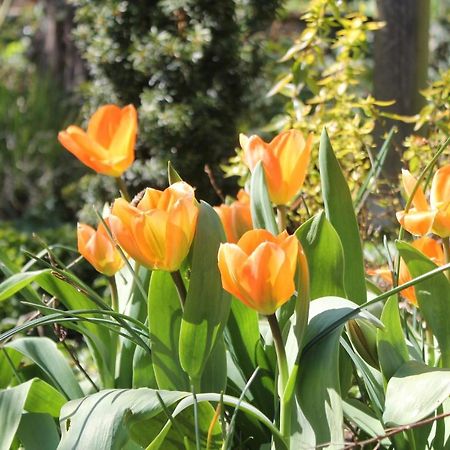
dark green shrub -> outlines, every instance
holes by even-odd
[[[122,104],[132,103],[139,107],[140,137],[138,156],[141,160],[153,159],[147,169],[146,182],[163,184],[166,161],[170,159],[188,181],[197,185],[201,195],[211,197],[209,183],[202,169],[205,163],[216,166],[219,161],[232,153],[237,141],[238,121],[247,118],[252,90],[261,69],[264,32],[274,17],[279,0],[251,1],[224,0],[219,2],[202,0],[176,1],[172,0],[134,1],[107,0],[103,1],[71,0],[76,7],[76,41],[87,63],[92,80],[86,89],[90,112],[102,103],[118,102]]]

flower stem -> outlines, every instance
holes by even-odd
[[[445,258],[445,262],[448,263],[450,262],[450,237],[446,237],[442,239],[443,241],[444,254]],[[450,270],[448,270],[444,272],[448,280],[450,281]]]
[[[280,233],[284,231],[287,227],[287,207],[284,205],[278,205],[277,208],[277,219],[279,230]]]
[[[285,396],[285,390],[288,382],[289,376],[286,354],[281,332],[278,321],[275,314],[267,316],[267,317],[274,341],[277,357],[277,361],[279,374],[278,389],[278,393],[280,401],[280,429],[282,436],[288,439],[290,434],[290,401],[286,401]]]
[[[109,279],[109,283],[111,296],[111,307],[113,311],[118,312],[119,312],[118,292],[117,287],[116,281],[114,276],[112,276],[107,279]]]
[[[184,312],[184,307],[186,299],[187,293],[181,274],[179,270],[176,271],[172,272],[171,271],[171,275],[176,287],[178,294],[180,300],[181,308]]]
[[[122,177],[116,177],[115,179],[120,192],[122,196],[126,201],[130,202],[131,200],[130,193],[129,195],[128,189]]]

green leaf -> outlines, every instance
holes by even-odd
[[[308,325],[305,337],[305,346],[301,355],[296,390],[298,406],[297,417],[297,422],[292,424],[294,437],[291,443],[292,448],[311,447],[331,442],[339,446],[343,441],[342,427],[343,423],[342,401],[340,393],[339,370],[339,343],[344,323],[317,342],[315,338],[341,318],[345,318],[349,312],[355,310],[359,306],[348,300],[337,297],[324,297],[311,302]],[[359,313],[359,317],[378,324],[380,322],[368,312]]]
[[[49,414],[55,417],[59,415],[61,408],[66,400],[59,392],[45,382],[37,378],[35,378],[15,387],[0,391],[0,422],[1,426],[0,441],[0,449],[9,449],[13,440],[20,423],[23,410],[34,412]]]
[[[180,391],[189,390],[189,380],[186,372],[182,369],[179,358],[179,349],[180,331],[182,316],[181,306],[179,297],[170,273],[161,271],[154,271],[151,277],[148,300],[148,314],[152,354],[153,368],[159,388],[161,389],[176,390]]]
[[[251,176],[251,212],[254,229],[266,229],[275,235],[279,233],[277,225],[267,189],[264,171],[261,160],[256,165]]]
[[[301,243],[307,259],[310,273],[311,273],[310,288],[311,300],[326,296],[332,296],[345,297],[344,278],[344,258],[342,245],[338,234],[322,212],[321,212],[303,224],[295,233]]]
[[[124,311],[127,316],[138,320],[143,323],[148,315],[147,310],[147,298],[143,296],[140,289],[128,267],[125,267],[123,271],[115,275],[119,296],[120,311]],[[118,373],[115,387],[120,388],[127,388],[132,386],[133,372],[133,365],[134,355],[136,351],[136,345],[131,339],[120,337],[121,347],[119,355]],[[135,267],[139,272],[138,278],[141,282],[143,290],[147,293],[151,274],[151,271],[143,267]],[[151,359],[148,353],[144,350],[148,359]],[[151,387],[146,384],[145,387]]]
[[[22,358],[21,355],[14,351],[3,348],[0,349],[0,389],[8,387],[11,383],[15,376],[13,368],[17,369]]]
[[[215,344],[216,340],[222,333],[229,314],[231,296],[223,290],[217,260],[217,256],[220,243],[225,241],[225,237],[221,222],[214,209],[205,202],[201,202],[197,228],[192,248],[192,257],[191,276],[185,304],[181,327],[179,344],[180,358],[181,365],[191,379],[199,382],[205,364]]]
[[[274,412],[273,391],[274,385],[272,372],[269,368],[268,364],[265,364],[264,351],[262,347],[261,339],[259,330],[258,313],[245,305],[237,299],[232,299],[231,311],[227,326],[227,341],[229,350],[242,374],[243,380],[248,380],[254,372],[258,365],[260,368],[258,375],[254,380],[249,389],[254,398],[253,403],[268,416],[272,417]],[[256,358],[259,353],[260,357]]]
[[[338,234],[342,243],[344,254],[344,285],[348,298],[358,304],[364,303],[367,299],[364,268],[363,255],[358,226],[349,189],[333,150],[325,128],[321,137],[319,151],[319,164],[322,192],[325,210],[327,218]]]
[[[421,282],[415,285],[415,291],[421,313],[438,341],[441,353],[443,367],[450,368],[450,323],[448,316],[450,309],[450,284],[444,273],[438,273],[432,277]],[[435,264],[419,251],[410,245],[404,242],[398,242],[397,245],[400,255],[406,263],[413,278],[420,276],[436,268]]]
[[[450,395],[450,370],[446,369],[431,368],[424,364],[416,361],[410,361],[403,364],[392,377],[387,384],[385,410],[383,416],[384,423],[389,426],[400,426],[416,422],[421,420],[429,415],[439,407]]]
[[[201,392],[225,392],[227,381],[227,363],[226,348],[223,336],[219,336],[216,341],[215,345],[207,361],[202,374],[201,387]]]
[[[60,441],[57,427],[53,418],[49,414],[31,413],[23,414],[17,431],[17,435],[25,450],[56,450]]]
[[[177,182],[183,181],[181,177],[178,173],[173,166],[169,160],[168,162],[168,180],[170,185],[171,185]]]
[[[145,388],[131,390],[104,390],[92,395],[67,403],[61,411],[60,424],[62,435],[59,450],[71,450],[77,448],[84,449],[107,450],[121,449],[130,439],[129,435],[130,429],[141,421],[155,421],[156,429],[151,430],[154,437],[160,430],[162,421],[157,419],[158,414],[164,413],[164,409],[157,396],[157,392],[167,408],[190,394],[185,392],[165,391],[157,391]]]
[[[408,350],[404,336],[399,313],[397,296],[391,296],[386,302],[381,316],[381,320],[385,326],[384,329],[377,329],[377,345],[380,367],[385,379],[388,381],[403,364],[409,360]]]
[[[6,300],[13,295],[29,285],[32,282],[40,275],[44,273],[48,273],[50,271],[46,269],[44,270],[40,270],[28,272],[20,272],[13,275],[3,281],[0,285],[0,301]],[[36,300],[34,296],[30,300]]]
[[[54,342],[47,338],[35,337],[24,337],[8,343],[5,347],[13,349],[25,356],[38,365],[49,378],[55,387],[69,399],[82,397],[83,393],[75,377],[66,360],[59,350]]]
[[[149,387],[147,388],[157,389],[157,384],[151,357],[147,351],[143,347],[137,346],[133,356],[133,370],[132,387],[134,388]],[[149,344],[151,342],[146,342]]]

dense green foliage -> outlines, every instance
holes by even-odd
[[[145,163],[145,182],[161,183],[167,159],[181,168],[187,181],[194,182],[205,197],[212,197],[208,179],[203,172],[204,164],[216,165],[225,156],[230,154],[237,143],[237,123],[247,114],[253,85],[262,65],[262,40],[266,29],[275,16],[279,0],[251,1],[230,1],[212,2],[201,0],[179,1],[121,1],[117,0],[99,1],[73,0],[76,10],[76,41],[87,63],[91,78],[86,94],[91,111],[102,103],[115,102],[139,106],[140,140],[138,155]]]

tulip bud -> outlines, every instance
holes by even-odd
[[[110,238],[103,224],[99,224],[97,231],[88,225],[84,224],[78,224],[77,231],[78,249],[81,255],[99,272],[107,276],[112,276],[123,267],[124,263],[123,259]]]
[[[229,292],[246,305],[264,315],[271,315],[281,306],[289,300],[296,290],[294,280],[296,272],[300,244],[295,236],[289,236],[286,231],[276,236],[265,230],[250,230],[243,235],[236,244],[228,243],[220,245],[218,257],[218,263],[224,289]]]
[[[133,105],[129,105],[123,108],[113,105],[106,105],[99,108],[90,119],[87,132],[76,126],[71,125],[64,131],[59,132],[58,137],[59,142],[70,152],[76,156],[81,162],[98,173],[119,178],[126,169],[134,162],[134,151],[137,129],[137,112]]]

